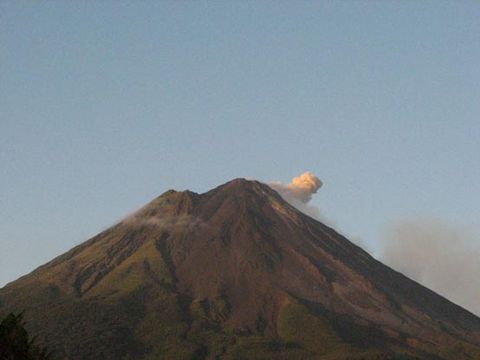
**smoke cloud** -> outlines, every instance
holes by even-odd
[[[287,184],[284,184],[280,182],[274,182],[270,183],[270,186],[280,193],[283,197],[295,200],[306,204],[311,200],[313,193],[314,195],[323,184],[321,180],[310,172],[307,171],[300,175],[292,179],[291,183]]]
[[[301,211],[306,214],[321,221],[326,221],[317,207],[309,205],[309,203],[315,193],[322,187],[323,183],[318,177],[307,171],[300,175],[293,178],[291,182],[287,184],[277,181],[268,183],[269,186],[280,194],[282,198]]]
[[[396,223],[388,227],[382,250],[382,261],[390,266],[474,313],[480,316],[480,235],[470,230],[461,229],[443,221],[424,218],[419,218]]]

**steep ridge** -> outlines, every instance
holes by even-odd
[[[332,229],[301,213],[287,203],[271,188],[259,182],[236,179],[203,194],[169,190],[126,219],[0,290],[0,315],[12,310],[23,311],[32,329],[55,349],[60,358],[79,359],[164,359],[268,358],[383,359],[387,358],[480,359],[480,319],[467,311],[382,264]]]

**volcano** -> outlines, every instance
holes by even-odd
[[[334,230],[298,211],[267,185],[256,181],[236,179],[205,193],[169,190],[129,217],[25,276],[0,289],[0,315],[23,310],[28,327],[61,359],[430,359],[480,359],[480,318],[379,262]]]

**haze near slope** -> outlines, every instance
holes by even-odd
[[[388,225],[388,230],[382,238],[380,253],[380,259],[388,265],[455,302],[465,307],[476,314],[480,315],[480,239],[477,233],[452,225],[446,221],[424,217],[412,218],[407,220],[396,221]],[[317,207],[311,205],[310,201],[324,183],[312,173],[308,171],[292,179],[288,185],[278,181],[267,183],[274,189],[288,202],[304,213],[327,224],[334,223]],[[365,249],[365,243],[355,238],[355,243]]]
[[[387,264],[463,306],[480,316],[480,238],[478,234],[468,229],[456,227],[443,220],[422,217],[397,222],[389,226],[383,245],[382,258]]]

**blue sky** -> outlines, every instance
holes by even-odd
[[[385,226],[405,217],[420,216],[438,217],[467,227],[480,227],[480,160],[480,87],[480,6],[477,1],[265,2],[135,2],[64,2],[2,1],[0,11],[0,285],[16,278],[105,228],[169,188],[202,192],[236,177],[286,181],[308,169],[325,183],[313,201],[341,232],[361,240],[375,255],[380,247]]]

